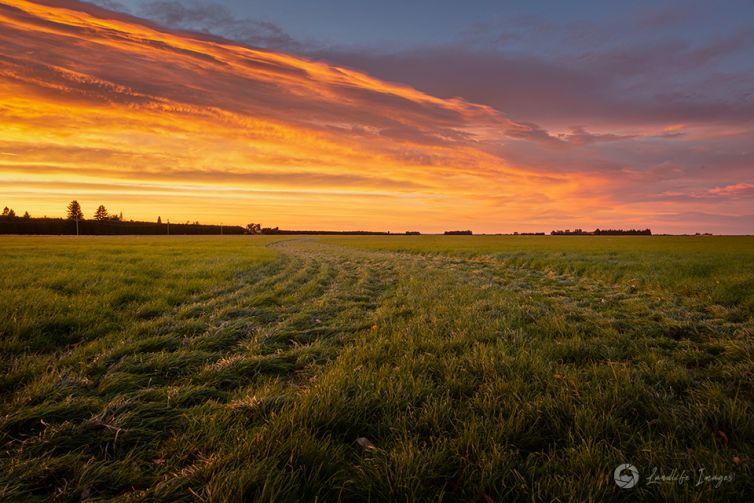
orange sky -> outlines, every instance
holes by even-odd
[[[131,18],[87,6],[59,1],[45,4],[16,0],[0,3],[0,204],[35,215],[61,216],[68,201],[76,198],[89,217],[100,203],[135,220],[194,221],[243,225],[249,222],[298,229],[441,230],[466,227],[483,232],[529,231],[580,226],[648,226],[665,212],[677,211],[670,202],[624,201],[617,197],[623,182],[612,173],[552,165],[559,152],[538,139],[536,125],[514,121],[497,110],[458,99],[438,99],[406,86],[379,81],[359,72],[269,51],[255,50],[200,35],[170,32]],[[507,159],[505,148],[514,144],[550,152],[549,164]],[[724,197],[738,186],[721,184],[709,196]],[[587,143],[576,131],[560,137],[578,146]],[[730,212],[742,212],[734,203]]]

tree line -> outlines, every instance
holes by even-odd
[[[245,233],[255,235],[391,235],[391,232],[371,231],[338,231],[316,230],[291,230],[281,229],[278,227],[262,227],[261,224],[255,223],[250,223],[245,228]]]
[[[551,231],[550,235],[652,235],[651,229],[630,229],[626,230],[620,229],[600,229],[598,228],[591,232],[580,229],[570,230],[555,230]]]
[[[0,234],[75,234],[104,235],[131,234],[219,234],[282,235],[286,234],[359,235],[391,235],[391,232],[367,231],[333,231],[287,230],[276,227],[263,227],[258,223],[250,223],[245,226],[202,225],[198,222],[172,223],[168,220],[164,225],[159,215],[156,222],[125,220],[122,213],[112,215],[104,205],[100,204],[95,211],[91,220],[86,219],[80,203],[73,199],[66,207],[66,218],[32,218],[27,210],[20,218],[14,210],[6,206],[0,216]],[[652,235],[651,229],[596,229],[590,232],[578,228],[573,230],[552,230],[550,235]],[[472,235],[472,230],[453,230],[444,232],[445,235]],[[514,235],[542,235],[545,233],[514,233]],[[419,231],[406,231],[405,235],[419,235]]]
[[[32,218],[27,211],[22,217],[18,217],[13,209],[5,207],[0,218],[0,234],[32,234],[85,235],[115,235],[138,234],[152,235],[169,234],[183,235],[204,234],[245,234],[245,229],[240,226],[204,225],[198,222],[172,223],[168,221],[164,225],[159,215],[156,222],[125,220],[122,213],[116,214],[111,214],[104,205],[99,205],[93,214],[92,219],[86,219],[80,203],[76,200],[72,200],[66,207],[65,218],[52,218],[48,217]]]

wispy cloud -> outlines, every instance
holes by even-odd
[[[719,187],[715,187],[709,190],[710,195],[711,194],[727,196],[743,197],[754,198],[754,183],[739,183],[735,184]]]

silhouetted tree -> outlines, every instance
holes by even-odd
[[[261,224],[253,223],[249,223],[246,227],[246,233],[249,234],[260,234],[262,229],[261,228]]]
[[[94,215],[95,220],[102,221],[107,220],[109,215],[107,210],[104,205],[100,205],[97,209]]]
[[[72,200],[67,207],[67,218],[71,220],[84,220],[84,216],[80,205],[77,200]]]
[[[25,212],[23,216],[24,219],[30,219],[31,217],[28,211],[25,211]]]
[[[2,214],[2,216],[9,216],[9,214],[11,210],[6,206],[7,207],[4,207]]]
[[[163,223],[161,221],[161,217],[159,216],[158,215],[157,223],[159,224]]]

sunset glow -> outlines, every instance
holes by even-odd
[[[15,0],[0,2],[0,204],[35,215],[62,216],[67,201],[78,198],[88,216],[101,204],[132,219],[186,221],[245,225],[251,221],[293,229],[356,229],[435,232],[453,228],[471,228],[478,232],[546,231],[571,227],[651,227],[657,232],[754,233],[754,170],[750,165],[752,124],[657,122],[644,124],[613,117],[601,124],[546,129],[522,117],[512,118],[506,111],[460,98],[440,99],[403,84],[389,83],[351,69],[278,52],[254,49],[209,36],[176,31],[86,4],[58,0],[41,3]],[[701,156],[748,137],[748,145],[702,169],[692,170],[682,164],[695,150]]]

